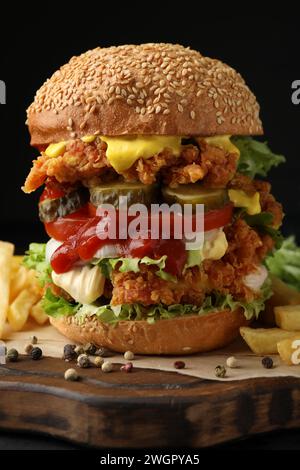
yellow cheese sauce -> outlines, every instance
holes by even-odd
[[[245,208],[249,215],[253,215],[257,214],[261,212],[260,198],[260,194],[257,192],[252,195],[247,195],[247,193],[241,190],[229,189],[228,194],[230,200],[234,205],[236,207]]]

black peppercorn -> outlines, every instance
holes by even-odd
[[[6,357],[9,362],[17,362],[18,360],[19,353],[18,352],[16,349],[12,348],[7,351],[7,355]]]
[[[97,347],[92,343],[89,343],[85,344],[83,348],[85,353],[91,355],[95,355],[96,351],[97,351]]]
[[[215,373],[216,377],[220,378],[224,378],[226,375],[226,368],[224,366],[220,365],[219,365],[215,367]]]
[[[182,361],[175,361],[174,363],[174,367],[177,369],[181,369],[185,368],[185,363]]]
[[[97,349],[95,353],[95,355],[102,357],[110,357],[114,355],[113,352],[106,348],[102,347],[98,349]]]
[[[64,346],[63,357],[67,362],[74,360],[77,356],[75,349],[76,345],[68,344],[67,344]]]
[[[271,369],[273,366],[273,361],[271,357],[267,356],[262,359],[262,364],[264,368]]]
[[[38,360],[41,359],[42,355],[42,350],[38,347],[33,347],[30,354],[32,359],[34,360]]]

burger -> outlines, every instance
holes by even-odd
[[[239,73],[219,60],[208,58],[193,50],[179,45],[151,43],[95,49],[73,58],[41,86],[28,110],[28,123],[32,146],[39,151],[23,187],[26,194],[43,187],[39,202],[39,215],[49,238],[46,244],[31,243],[23,263],[37,271],[44,288],[43,307],[53,325],[70,340],[81,343],[89,342],[121,352],[128,350],[142,354],[188,354],[221,348],[236,338],[241,326],[258,317],[271,293],[271,285],[265,261],[280,245],[281,236],[279,230],[283,216],[282,208],[270,192],[271,186],[264,178],[269,170],[283,161],[285,157],[272,153],[265,141],[252,138],[263,134],[258,102]],[[148,208],[154,204],[204,206],[202,244],[192,250],[185,237],[176,238],[172,230],[169,238],[145,236],[120,236],[120,227],[130,219],[129,206],[140,203]],[[120,213],[120,199],[126,197],[128,209],[114,237],[104,238],[99,237],[99,223],[105,221],[110,226],[111,220],[102,208],[108,205]]]

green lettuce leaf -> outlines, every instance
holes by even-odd
[[[278,277],[283,281],[290,285],[290,286],[300,290],[300,247],[296,244],[294,236],[290,236],[284,240],[280,249],[275,252],[265,260],[265,263],[272,274]]]
[[[45,258],[46,244],[38,243],[31,243],[29,246],[29,250],[26,252],[23,260],[23,264],[29,269],[33,269],[37,271],[39,280],[41,285],[43,286],[47,283],[51,282],[51,275],[52,269],[50,263],[47,262]]]
[[[158,268],[155,272],[156,275],[164,280],[176,282],[176,277],[164,271],[165,267],[167,256],[165,255],[158,259],[153,259],[148,257],[138,258],[127,258],[123,257],[115,258],[107,258],[103,259],[98,262],[104,276],[110,279],[112,270],[119,264],[118,268],[120,272],[129,272],[131,271],[136,273],[140,271],[140,264],[144,264],[150,266],[152,265]]]
[[[230,294],[224,295],[216,292],[206,298],[201,307],[188,304],[176,304],[169,306],[162,305],[162,304],[145,307],[139,304],[126,304],[118,306],[105,305],[98,307],[94,306],[83,306],[77,311],[76,316],[79,322],[83,322],[86,316],[95,316],[100,320],[107,323],[114,324],[121,320],[136,320],[146,320],[150,323],[163,319],[168,319],[185,315],[192,314],[205,315],[223,309],[229,309],[234,310],[239,307],[243,309],[246,319],[258,318],[259,314],[264,309],[264,302],[272,295],[270,279],[267,279],[264,284],[261,290],[261,296],[253,301],[248,303],[233,299]]]
[[[45,293],[42,300],[42,307],[46,313],[50,316],[55,317],[75,315],[75,314],[82,305],[78,303],[73,303],[69,302],[62,297],[55,296],[49,288],[48,288]]]
[[[231,139],[234,145],[236,145],[240,151],[240,156],[238,164],[238,172],[239,172],[253,178],[257,176],[265,177],[272,167],[277,167],[281,163],[285,162],[285,157],[282,155],[276,154],[271,151],[266,142],[261,142],[247,136],[248,137],[234,137]]]

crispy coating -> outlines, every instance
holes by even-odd
[[[196,305],[201,305],[205,295],[215,290],[225,294],[231,293],[235,298],[249,301],[257,295],[243,283],[243,278],[255,269],[273,247],[273,240],[267,235],[261,236],[241,219],[239,219],[225,229],[228,242],[228,250],[221,260],[205,260],[200,267],[189,268],[177,282],[166,281],[156,276],[153,267],[143,267],[139,273],[121,273],[115,270],[112,277],[113,288],[112,297],[112,304],[116,305],[126,303],[133,303],[137,302],[146,305],[161,303],[168,305],[176,303],[190,303]]]

